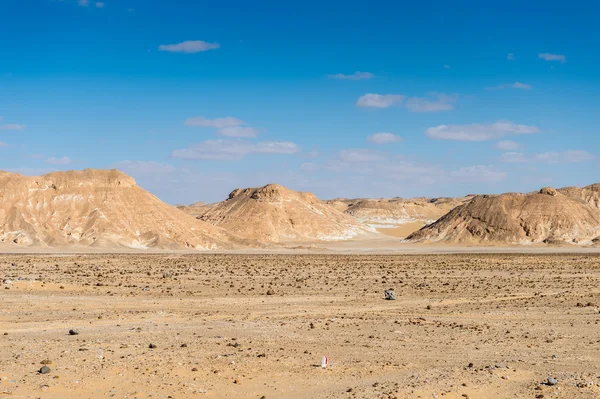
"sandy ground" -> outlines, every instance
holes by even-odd
[[[406,238],[412,233],[420,229],[425,225],[422,221],[407,223],[390,228],[377,228],[376,231],[382,234],[394,237],[402,238]]]
[[[344,398],[600,398],[600,311],[600,254],[501,254],[375,255],[89,254],[66,255],[16,254],[0,256],[0,398]],[[383,290],[391,288],[399,295],[396,301],[383,300]],[[318,367],[323,354],[331,359],[328,369]],[[550,376],[559,380],[554,387],[540,383]],[[51,370],[48,374],[37,373],[45,360]],[[67,334],[73,328],[79,331],[78,335]]]

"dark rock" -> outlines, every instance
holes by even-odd
[[[44,366],[40,368],[39,373],[42,374],[47,374],[51,372],[51,369],[49,367],[45,366]]]
[[[158,348],[157,347],[155,344],[151,343],[150,345],[149,343],[149,348],[152,349]]]
[[[384,293],[385,299],[388,300],[396,300],[397,298],[397,296],[395,292],[391,290],[385,290]]]
[[[70,329],[72,330],[69,330],[69,335],[79,335],[79,334],[78,330],[74,329]]]

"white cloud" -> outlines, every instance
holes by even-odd
[[[475,166],[464,167],[454,171],[450,173],[451,177],[459,181],[470,182],[482,182],[486,183],[491,182],[498,182],[504,180],[507,176],[506,172],[495,170],[491,166],[481,165],[473,165]]]
[[[72,163],[72,161],[69,157],[65,156],[61,158],[57,158],[53,157],[47,159],[46,161],[48,164],[59,165],[67,165]]]
[[[357,71],[353,74],[347,75],[342,73],[329,75],[329,78],[335,79],[350,80],[361,80],[370,79],[374,77],[373,73],[367,72],[363,72]]]
[[[379,132],[381,133],[376,133],[368,136],[367,140],[372,143],[379,144],[384,144],[389,143],[400,142],[402,139],[398,136],[391,133],[385,132]]]
[[[96,2],[95,5],[97,8],[103,8],[105,5],[105,3],[103,2]]]
[[[445,64],[444,67],[446,69],[450,69],[451,67],[449,65]]]
[[[0,148],[4,147],[8,147],[8,144],[4,142],[0,142]]]
[[[216,43],[211,43],[200,40],[196,41],[186,41],[176,44],[160,45],[159,48],[160,51],[176,52],[187,53],[196,53],[220,48],[220,44]]]
[[[232,117],[217,118],[212,120],[204,117],[191,117],[186,120],[185,123],[186,126],[195,127],[212,127],[220,129],[231,127],[240,126],[245,124],[245,122],[236,118]]]
[[[506,84],[498,85],[500,86],[491,87],[488,89],[495,90],[499,90],[509,88],[520,89],[527,90],[532,89],[531,85],[519,82],[513,82],[515,83]]]
[[[236,126],[227,127],[223,128],[217,130],[217,134],[221,136],[241,138],[247,138],[256,137],[258,134],[258,130],[254,128],[248,127]]]
[[[507,60],[512,61],[516,60],[516,59],[513,53],[508,53],[507,58]]]
[[[173,151],[172,156],[176,158],[189,159],[222,160],[238,160],[250,154],[294,154],[299,152],[300,148],[297,144],[290,142],[253,142],[242,140],[223,140],[209,140],[194,145],[189,148],[177,150]]]
[[[538,58],[548,61],[558,61],[562,63],[566,63],[566,58],[564,55],[547,53],[540,53],[539,55],[538,53]]]
[[[495,148],[500,150],[511,151],[521,148],[521,144],[514,141],[508,140],[502,140],[504,141],[500,141],[495,144]]]
[[[506,163],[545,163],[549,164],[568,163],[573,163],[590,161],[596,159],[596,156],[586,151],[578,150],[568,150],[561,152],[547,152],[535,154],[528,156],[526,154],[518,152],[508,152],[501,155],[500,160]]]
[[[406,101],[405,105],[410,111],[415,112],[429,112],[448,111],[453,109],[453,103],[456,102],[457,97],[448,95],[441,93],[433,93],[432,95],[433,99],[421,98],[416,97],[410,98]]]
[[[89,4],[89,0],[78,0],[78,5],[82,7],[87,7]]]
[[[390,94],[383,95],[379,94],[369,93],[360,97],[357,101],[356,105],[359,107],[364,107],[385,108],[396,105],[401,105],[405,97],[404,95]]]
[[[538,127],[512,123],[508,121],[501,121],[491,124],[479,124],[457,125],[441,125],[429,128],[425,131],[427,136],[434,139],[469,141],[483,141],[495,139],[506,136],[512,135],[533,134],[541,131]]]

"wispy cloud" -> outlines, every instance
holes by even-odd
[[[0,148],[4,147],[8,147],[8,144],[4,142],[1,142],[0,140]]]
[[[398,136],[394,134],[387,132],[379,132],[381,133],[376,133],[368,136],[367,139],[370,142],[376,144],[385,144],[389,143],[400,142],[402,139]]]
[[[72,161],[69,157],[65,156],[61,158],[52,157],[47,159],[46,161],[48,164],[57,165],[67,165],[72,163]]]
[[[247,138],[256,137],[258,134],[258,130],[254,128],[250,127],[236,126],[227,127],[223,128],[217,130],[217,134],[221,136],[240,138]]]
[[[485,183],[502,181],[507,177],[507,173],[498,170],[490,166],[484,165],[473,165],[475,166],[463,167],[450,173],[451,177],[458,181],[467,182],[485,182]]]
[[[509,88],[527,90],[533,89],[531,85],[519,82],[514,82],[514,83],[498,85],[499,86],[490,87],[487,89],[494,90],[500,90]]]
[[[431,112],[448,111],[454,108],[453,104],[457,101],[457,96],[453,95],[448,95],[441,93],[432,93],[431,98],[424,98],[414,97],[407,100],[405,104],[406,108],[413,112]]]
[[[371,93],[369,93],[358,98],[356,105],[360,107],[387,108],[393,106],[397,106],[401,105],[405,97],[406,96],[394,94],[384,94],[386,95]]]
[[[386,108],[393,106],[401,106],[405,101],[405,107],[412,112],[435,112],[452,110],[457,99],[457,95],[449,95],[442,93],[430,93],[428,97],[423,98],[419,97],[415,97],[407,98],[407,96],[400,94],[387,94],[385,95],[372,93],[368,93],[360,97],[355,104],[359,107]]]
[[[351,74],[343,74],[341,73],[328,75],[330,79],[331,78],[333,79],[350,80],[359,80],[372,79],[375,75],[369,72],[364,72],[356,71],[355,73]]]
[[[366,149],[348,149],[344,150],[341,150],[338,155],[339,159],[344,162],[354,163],[367,162],[380,161],[384,159],[385,155],[377,151]]]
[[[216,133],[221,136],[229,137],[244,138],[256,137],[258,134],[258,129],[245,126],[246,122],[233,117],[229,117],[210,119],[203,117],[193,117],[188,119],[184,122],[186,126],[195,127],[206,127],[217,128]]]
[[[521,144],[514,141],[508,140],[504,140],[496,143],[495,146],[496,149],[508,151],[513,151],[518,149],[522,147],[522,145]]]
[[[537,57],[546,61],[557,61],[563,63],[567,62],[566,61],[566,57],[564,55],[547,53],[540,53]]]
[[[245,122],[239,119],[232,117],[226,117],[222,118],[210,119],[200,116],[198,117],[193,117],[186,119],[185,124],[186,126],[195,127],[211,127],[220,129],[229,127],[240,126],[245,124]]]
[[[0,125],[0,130],[6,131],[11,130],[16,131],[20,130],[24,130],[26,126],[23,124],[2,124],[4,125]]]
[[[516,58],[514,54],[512,53],[508,53],[507,58],[507,60],[512,61],[516,60]]]
[[[478,124],[456,125],[441,125],[429,128],[425,131],[427,136],[434,139],[468,141],[483,141],[495,139],[511,135],[535,134],[541,131],[538,127],[512,123],[508,121],[501,121],[491,124]]]
[[[82,7],[86,7],[89,6],[89,0],[78,0],[78,5]]]
[[[250,154],[294,154],[299,152],[300,148],[297,144],[290,142],[252,142],[244,140],[228,140],[221,139],[217,140],[209,140],[193,145],[188,148],[173,151],[172,156],[176,158],[195,160],[239,160]]]
[[[220,44],[216,43],[211,43],[200,40],[195,41],[186,41],[175,44],[160,45],[159,48],[160,51],[176,52],[181,53],[194,53],[203,52],[211,50],[220,48]]]
[[[104,8],[105,4],[104,2],[96,2],[95,5],[98,8]]]
[[[547,152],[529,155],[519,152],[506,152],[500,156],[500,161],[507,163],[545,163],[549,164],[570,163],[584,162],[596,159],[595,155],[586,151],[580,150],[566,150],[568,151],[556,152]]]
[[[7,131],[12,130],[10,131],[20,130],[24,130],[26,126],[27,125],[21,124],[0,124],[0,131]],[[0,122],[2,121],[3,117],[0,116]]]

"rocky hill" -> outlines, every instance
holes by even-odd
[[[156,197],[136,185],[134,179],[116,170],[96,170],[89,169],[82,171],[56,172],[37,177],[30,177],[0,171],[0,243],[27,246],[31,245],[56,247],[76,244],[80,246],[146,248],[178,248],[203,249],[230,248],[242,241],[223,230],[202,222],[170,205],[165,204]]]
[[[436,222],[410,235],[407,240],[419,242],[441,242],[471,244],[520,244],[545,243],[556,244],[565,243],[585,245],[593,245],[593,240],[600,236],[600,212],[593,200],[588,202],[588,191],[579,191],[572,188],[560,191],[553,188],[543,188],[539,192],[524,194],[516,193],[476,196],[470,202],[455,208]]]
[[[272,184],[257,188],[235,189],[225,201],[215,204],[209,210],[199,217],[199,219],[232,232],[242,237],[263,242],[282,242],[326,240],[343,240],[352,238],[359,235],[369,234],[370,229],[351,217],[339,211],[310,193],[298,192],[276,184]]]

